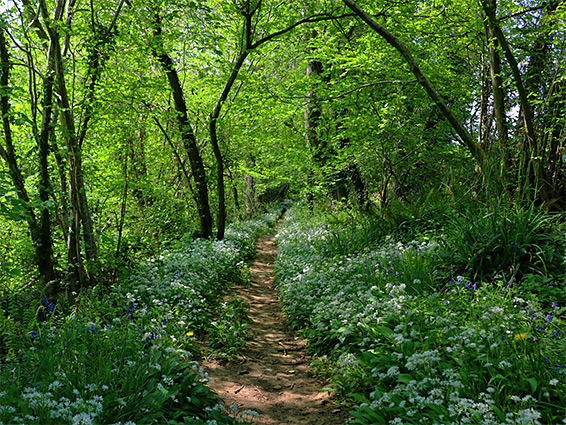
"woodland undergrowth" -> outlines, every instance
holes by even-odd
[[[74,305],[66,306],[61,299],[34,299],[33,294],[5,296],[0,316],[0,424],[114,424],[126,425],[155,423],[164,424],[225,424],[248,423],[255,412],[242,411],[225,413],[217,398],[206,385],[207,377],[198,362],[201,357],[200,348],[204,342],[219,355],[231,356],[241,346],[245,336],[244,306],[230,300],[223,301],[222,295],[230,283],[246,277],[247,269],[246,261],[253,254],[256,238],[273,226],[282,213],[282,207],[254,219],[230,225],[223,241],[182,238],[165,251],[139,264],[126,276],[107,288],[98,287],[75,294]]]
[[[275,267],[276,280],[290,325],[307,339],[319,373],[332,382],[328,389],[338,393],[347,405],[354,403],[352,424],[549,424],[566,423],[566,348],[565,327],[566,297],[563,229],[533,206],[527,208],[454,211],[445,213],[433,227],[430,218],[404,221],[404,231],[395,233],[382,219],[372,219],[335,205],[318,209],[296,206],[290,210],[276,238],[278,255]]]

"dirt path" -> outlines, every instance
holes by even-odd
[[[277,292],[274,287],[272,267],[276,252],[273,242],[273,233],[260,238],[257,243],[256,256],[250,267],[252,278],[251,284],[233,287],[232,295],[242,298],[249,305],[251,322],[249,328],[251,338],[243,349],[239,361],[226,363],[212,360],[203,364],[211,379],[208,384],[224,401],[226,406],[235,405],[240,409],[250,409],[260,414],[259,418],[255,419],[254,424],[333,425],[343,424],[348,416],[336,410],[328,393],[320,391],[324,385],[308,375],[309,358],[306,353],[304,341],[296,340],[291,331],[285,326]]]

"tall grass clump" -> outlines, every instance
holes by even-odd
[[[533,203],[526,207],[519,206],[507,207],[496,203],[492,206],[464,210],[460,212],[454,211],[449,215],[450,222],[445,240],[445,264],[450,266],[453,273],[467,276],[476,282],[499,281],[512,285],[520,285],[520,290],[534,293],[537,297],[545,299],[549,302],[566,302],[566,294],[564,290],[565,271],[566,267],[565,258],[566,245],[565,234],[556,223],[557,219],[537,210]]]
[[[108,288],[99,287],[76,294],[71,305],[65,305],[64,300],[45,297],[39,300],[26,292],[27,300],[22,302],[22,295],[7,297],[0,312],[0,424],[170,424],[226,424],[249,423],[253,412],[224,412],[218,399],[206,385],[207,375],[198,364],[200,341],[208,339],[230,353],[237,349],[245,335],[244,328],[236,323],[245,316],[245,307],[232,300],[223,302],[221,297],[230,281],[241,278],[244,262],[251,254],[257,237],[275,223],[281,210],[247,222],[229,225],[224,241],[193,240],[184,237],[167,250],[136,266],[131,273]]]
[[[346,236],[358,226],[356,220],[327,219],[327,214],[314,215],[296,207],[289,211],[277,237],[279,251],[276,267],[277,282],[289,323],[305,336],[321,370],[332,382],[332,389],[356,402],[351,423],[360,424],[534,424],[561,423],[566,420],[566,370],[564,366],[566,347],[564,316],[566,309],[563,300],[526,296],[523,289],[524,276],[511,285],[506,280],[478,281],[458,272],[457,265],[445,271],[443,253],[452,234],[446,235],[446,228],[440,230],[437,238],[428,237],[428,241],[399,242],[388,238],[368,246],[349,247],[347,252],[331,241],[340,235]],[[564,292],[564,282],[557,279],[551,282]]]

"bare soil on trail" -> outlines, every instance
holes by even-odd
[[[338,425],[345,423],[348,417],[346,413],[335,408],[331,394],[320,389],[324,388],[324,382],[319,382],[308,373],[311,360],[307,354],[305,342],[295,337],[285,324],[285,319],[281,309],[277,290],[275,288],[272,268],[276,253],[272,233],[260,238],[257,243],[255,258],[250,265],[251,283],[234,286],[230,295],[243,299],[249,305],[249,330],[250,338],[241,352],[240,357],[237,361],[208,360],[202,364],[210,378],[208,384],[223,400],[228,410],[230,405],[236,405],[240,411],[246,409],[257,411],[260,416],[254,420],[253,424]]]

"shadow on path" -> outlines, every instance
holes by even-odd
[[[213,360],[203,364],[211,379],[208,384],[224,401],[226,406],[235,405],[240,409],[250,409],[260,414],[259,418],[255,419],[254,424],[333,425],[343,424],[348,416],[344,413],[334,409],[331,397],[327,392],[321,392],[324,384],[315,380],[308,372],[309,358],[306,353],[306,345],[304,341],[295,339],[292,332],[286,327],[277,292],[274,287],[273,267],[276,251],[273,241],[274,235],[271,233],[260,238],[257,243],[255,257],[250,266],[252,279],[250,284],[238,285],[232,289],[231,294],[244,300],[249,305],[249,327],[250,339],[242,350],[239,361],[226,363]]]

